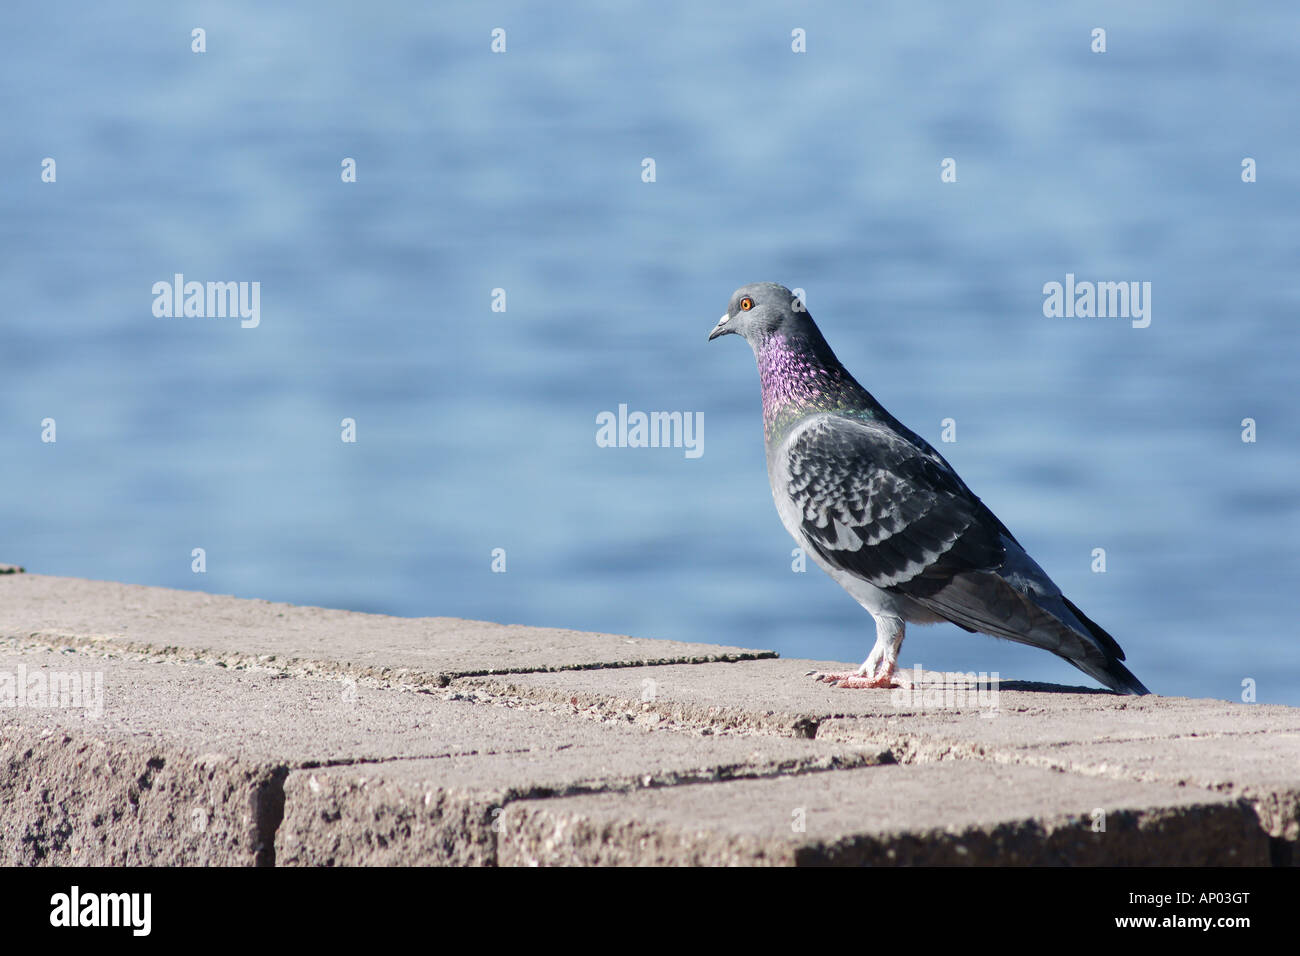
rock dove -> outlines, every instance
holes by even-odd
[[[772,492],[780,518],[799,546],[875,618],[877,640],[869,656],[856,672],[819,676],[840,687],[892,687],[906,623],[950,622],[962,628],[1050,650],[1116,693],[1150,693],[1121,662],[1126,658],[1118,643],[1068,599],[935,449],[891,415],[841,366],[801,301],[781,284],[755,283],[738,289],[708,339],[738,333],[752,346],[760,376],[767,463]]]

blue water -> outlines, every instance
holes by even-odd
[[[810,309],[844,363],[893,412],[935,444],[1073,599],[1121,640],[1134,671],[1157,692],[1238,699],[1251,678],[1260,701],[1300,704],[1297,386],[1300,234],[1300,124],[1295,123],[1300,8],[1286,4],[1001,5],[757,3],[725,13],[678,1],[615,12],[600,4],[311,4],[308,14],[246,4],[7,4],[0,16],[0,276],[3,280],[0,558],[39,571],[409,615],[446,615],[773,648],[788,656],[861,661],[872,643],[872,620],[815,567],[797,574],[766,483],[753,358],[739,339],[704,340],[737,285],[767,278],[805,289]],[[911,630],[902,663],[1078,684],[1087,679],[1051,655],[943,626]],[[261,282],[261,325],[244,330],[237,319],[154,318],[152,284],[178,272],[196,280]],[[1152,282],[1152,323],[1043,317],[1043,284],[1077,278]],[[595,417],[623,403],[633,410],[703,412],[703,450],[597,447]],[[1107,53],[1090,52],[1094,26],[1107,29]],[[939,182],[944,157],[957,160],[957,183]],[[1242,157],[1257,160],[1258,182],[1241,182]],[[506,53],[490,53],[492,28],[506,28]],[[357,160],[357,183],[340,182],[343,157]],[[190,52],[194,26],[206,28],[207,53]],[[790,52],[793,28],[807,30],[807,53]],[[955,418],[957,442],[940,443],[942,419]],[[57,182],[40,182],[43,158],[57,160]],[[190,571],[194,547],[206,549],[206,574]],[[44,418],[56,420],[57,442],[40,441]],[[1257,442],[1240,440],[1245,417],[1256,419]],[[506,573],[491,572],[494,548],[506,549]],[[506,312],[492,312],[492,289],[506,289]],[[641,181],[643,158],[655,159],[656,182]],[[1106,549],[1106,573],[1090,570],[1097,547]],[[339,440],[350,416],[358,441]]]

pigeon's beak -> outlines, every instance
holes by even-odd
[[[709,335],[708,340],[712,340],[722,335],[735,332],[729,325],[730,314],[724,314],[719,320]]]

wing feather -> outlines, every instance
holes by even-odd
[[[930,447],[909,440],[884,423],[825,414],[817,416],[794,432],[786,447],[790,495],[801,519],[803,533],[822,557],[836,567],[864,578],[875,586],[924,595],[933,594],[957,573],[998,568],[1004,555],[999,523]]]

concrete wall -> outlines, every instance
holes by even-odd
[[[4,864],[470,865],[655,864],[825,865],[862,864],[1268,865],[1292,863],[1300,836],[1300,710],[1208,700],[1121,697],[1076,688],[1006,683],[980,698],[951,675],[924,674],[913,692],[839,689],[813,680],[809,673],[843,664],[778,659],[768,651],[446,619],[404,619],[120,584],[12,573],[0,575],[0,860]]]

